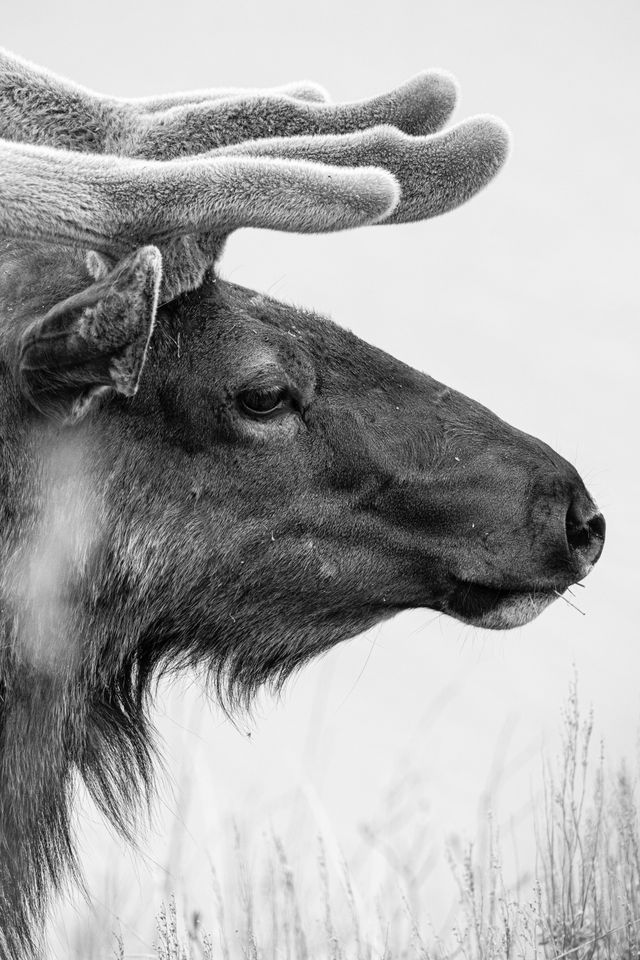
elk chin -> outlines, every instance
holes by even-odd
[[[559,592],[553,589],[532,588],[528,590],[516,590],[502,589],[469,582],[460,581],[453,594],[448,598],[446,612],[451,616],[465,623],[486,629],[503,630],[525,625],[533,620],[558,598]]]

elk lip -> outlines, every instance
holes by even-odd
[[[532,586],[528,588],[497,587],[479,582],[456,578],[454,592],[448,597],[447,612],[458,619],[471,624],[491,629],[506,629],[526,624],[536,617],[564,591],[551,587]]]

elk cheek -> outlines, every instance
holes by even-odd
[[[158,388],[157,397],[169,441],[190,454],[201,453],[211,448],[212,444],[218,440],[224,439],[225,427],[221,406],[211,394],[192,390],[186,387],[181,377],[170,374]]]

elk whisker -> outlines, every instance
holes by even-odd
[[[581,614],[581,615],[586,616],[586,613],[582,610],[575,604],[572,602],[565,596],[557,590],[552,591],[566,603],[571,607]]]

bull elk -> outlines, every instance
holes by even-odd
[[[80,776],[111,823],[131,836],[134,810],[151,789],[154,750],[148,703],[154,680],[167,670],[204,665],[215,692],[226,705],[247,701],[261,684],[279,685],[310,658],[406,608],[428,607],[481,627],[503,629],[527,623],[589,571],[602,551],[605,524],[575,469],[545,444],[513,428],[476,402],[397,361],[329,321],[221,279],[217,265],[227,234],[243,225],[304,233],[427,219],[451,210],[487,184],[507,158],[508,136],[500,121],[481,116],[440,132],[454,107],[456,85],[442,72],[425,72],[387,95],[356,103],[331,105],[313,83],[266,91],[214,90],[137,101],[98,96],[0,50],[0,446],[2,533],[0,551],[0,950],[12,959],[36,954],[49,895],[75,867],[70,811],[74,778]]]

